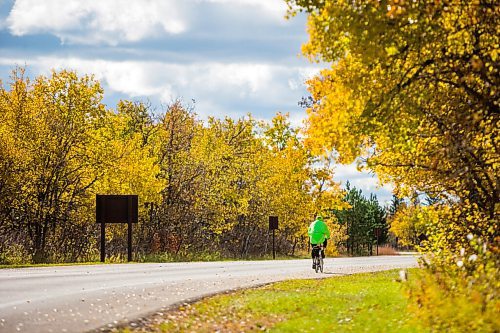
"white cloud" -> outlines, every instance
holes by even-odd
[[[160,95],[168,88],[168,84],[162,85],[157,85],[150,75],[154,70],[148,68],[151,64],[145,63],[141,66],[137,63],[133,61],[126,61],[118,62],[102,60],[90,60],[75,58],[66,58],[40,57],[33,61],[28,62],[28,66],[36,67],[39,73],[47,74],[53,69],[59,70],[64,69],[76,70],[80,75],[87,74],[94,74],[97,79],[103,81],[111,90],[125,94],[132,97]]]
[[[325,66],[321,65],[322,66],[315,66],[301,67],[299,70],[299,74],[300,72],[302,82],[304,82],[311,79],[319,74],[322,69],[326,66],[327,66],[325,63]]]
[[[273,66],[264,64],[242,63],[223,64],[221,63],[210,63],[208,64],[194,64],[188,66],[186,75],[194,80],[196,84],[205,85],[207,90],[216,91],[222,86],[234,89],[236,87],[239,91],[238,95],[243,98],[249,94],[255,93],[263,87],[268,85],[272,78]]]
[[[81,75],[86,74],[92,74],[104,84],[107,93],[116,92],[132,97],[143,97],[156,99],[163,102],[170,102],[173,98],[180,97],[188,99],[193,98],[208,105],[219,105],[219,108],[211,107],[211,109],[222,109],[221,105],[244,105],[241,109],[226,110],[226,113],[240,112],[242,116],[250,110],[255,114],[259,112],[259,105],[289,105],[283,109],[277,108],[271,112],[291,112],[291,118],[295,124],[300,124],[305,117],[305,112],[297,107],[297,103],[302,92],[291,90],[288,84],[289,79],[300,83],[303,67],[295,67],[264,63],[229,63],[211,62],[201,63],[197,62],[185,64],[141,61],[127,61],[93,60],[78,58],[39,57],[25,62],[28,66],[35,69],[35,73],[49,74],[51,69],[74,69]],[[0,60],[0,64],[10,66],[17,64],[23,65],[25,61],[18,61],[4,58]]]
[[[288,82],[288,86],[289,86],[291,90],[295,90],[299,89],[299,85],[300,86],[298,81],[294,79],[289,79]]]
[[[293,127],[297,128],[301,127],[300,128],[304,126],[304,121],[306,120],[307,116],[307,115],[306,111],[302,109],[301,111],[290,114],[290,123]]]
[[[7,24],[12,34],[19,36],[43,32],[54,34],[64,42],[88,44],[93,44],[102,42],[115,45],[122,41],[135,41],[162,33],[177,34],[183,32],[188,28],[183,7],[174,0],[107,0],[103,1],[97,0],[88,0],[84,1],[76,0],[17,0],[14,5],[7,19]]]
[[[299,75],[296,77],[292,78],[288,80],[288,85],[291,90],[297,90],[302,88],[307,85],[304,83],[309,80],[318,75],[321,69],[320,67],[314,66],[311,66],[307,67],[301,67],[297,69]]]
[[[251,9],[255,9],[260,13],[268,14],[279,22],[285,24],[284,15],[287,9],[284,0],[187,0],[181,1],[169,0],[33,0],[16,0],[5,23],[13,35],[20,36],[31,34],[48,33],[57,36],[63,43],[82,44],[90,45],[103,43],[113,45],[117,45],[123,42],[134,42],[147,38],[169,34],[173,35],[183,33],[187,31],[196,12],[196,6],[202,3],[220,4],[229,9],[244,13]]]
[[[284,21],[284,17],[286,13],[287,7],[285,1],[281,0],[199,0],[213,3],[220,3],[225,5],[249,7],[256,7],[262,10],[266,13],[271,15],[276,18]]]

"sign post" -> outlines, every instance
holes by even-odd
[[[275,230],[279,229],[278,228],[278,216],[269,216],[269,230],[272,230],[273,236],[273,259],[275,259]]]
[[[132,223],[138,223],[138,195],[96,195],[96,222],[101,224],[101,262],[105,262],[105,223],[128,223],[128,246],[127,257],[128,261],[132,261]]]
[[[101,262],[105,263],[105,223],[103,222],[101,222],[101,241],[100,258]]]

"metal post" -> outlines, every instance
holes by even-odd
[[[128,260],[129,262],[132,261],[132,224],[130,220],[128,223]]]
[[[273,230],[273,259],[275,259],[275,231],[273,228],[272,232]]]
[[[377,242],[376,247],[376,253],[377,257],[379,255],[378,251],[379,239],[379,233],[377,233],[377,237],[376,242]]]
[[[128,262],[132,261],[132,214],[133,210],[132,203],[132,198],[130,195],[128,198],[128,246],[128,251],[127,256]]]
[[[105,263],[105,223],[103,222],[101,222],[101,258],[101,262]]]

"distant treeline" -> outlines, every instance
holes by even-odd
[[[153,255],[175,256],[203,255],[225,257],[242,257],[267,255],[271,252],[268,228],[268,215],[278,215],[280,220],[277,242],[278,253],[292,255],[300,248],[307,249],[307,227],[317,213],[326,213],[346,208],[344,193],[332,179],[331,159],[313,157],[285,115],[278,113],[270,123],[256,121],[250,115],[239,120],[211,118],[204,123],[195,115],[193,106],[176,100],[158,111],[142,102],[120,101],[115,109],[109,109],[102,103],[103,91],[98,81],[89,76],[80,77],[71,71],[53,72],[50,77],[41,76],[32,81],[24,73],[23,69],[15,69],[8,83],[0,87],[0,261],[5,263],[24,262],[68,262],[96,260],[98,256],[99,228],[95,221],[95,194],[139,194],[139,223],[134,229],[133,243],[137,259]],[[109,225],[106,236],[108,255],[115,256],[126,253],[126,225]],[[345,240],[346,228],[339,224],[333,225],[334,213],[330,220],[338,244]],[[371,230],[365,229],[362,236],[369,239]]]

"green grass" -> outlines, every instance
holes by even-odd
[[[407,311],[407,302],[402,289],[402,284],[396,281],[398,274],[397,270],[383,272],[336,277],[319,280],[295,280],[277,283],[258,288],[239,291],[234,293],[214,296],[191,305],[183,306],[161,318],[162,323],[147,327],[147,330],[163,332],[237,332],[254,331],[287,332],[408,332],[426,332],[421,328],[417,327]],[[120,332],[132,332],[128,328]]]
[[[28,264],[30,263],[24,264],[0,264],[0,269],[17,268],[41,267],[65,266],[84,265],[93,265],[104,264],[100,262],[79,262],[77,263],[54,263],[34,264]]]
[[[182,262],[199,262],[222,261],[237,261],[260,260],[269,260],[273,259],[271,255],[250,257],[246,258],[229,258],[216,255],[189,255],[191,256],[183,255],[176,256],[165,254],[160,255],[154,255],[140,256],[137,261],[127,262],[125,257],[119,256],[107,258],[105,264],[145,263],[159,263]],[[13,268],[42,267],[80,265],[89,265],[104,264],[99,261],[95,261],[91,262],[61,263],[50,263],[34,264],[30,263],[14,264],[0,264],[0,269]],[[276,256],[276,260],[289,260],[309,258],[310,257],[305,255],[289,256],[285,256],[282,255]]]
[[[209,254],[197,253],[195,254],[183,255],[161,254],[155,254],[142,256],[139,258],[139,262],[162,262],[160,263],[169,262],[200,262],[223,261],[250,261],[273,260],[272,253],[271,255],[238,257],[232,257],[222,256],[218,254]],[[310,258],[310,255],[300,255],[290,256],[280,255],[276,255],[276,260],[289,260]]]

